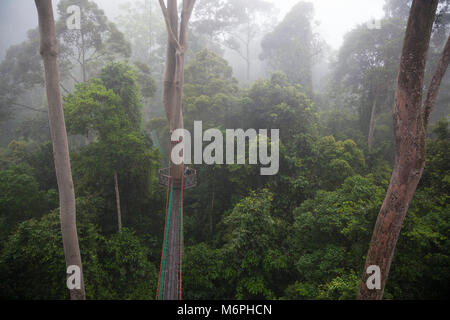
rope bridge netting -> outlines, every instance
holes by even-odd
[[[182,168],[184,173],[180,179],[175,179],[171,174],[171,167],[160,169],[158,178],[159,184],[167,187],[164,235],[162,247],[160,268],[157,288],[156,299],[161,300],[181,300],[182,296],[182,274],[183,252],[183,190],[196,186],[196,171],[188,167],[185,168],[183,163]],[[152,139],[162,153],[162,150],[155,133],[152,130]]]

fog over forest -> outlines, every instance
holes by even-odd
[[[341,46],[345,33],[349,31],[358,24],[365,23],[371,19],[379,19],[384,15],[383,6],[384,0],[374,0],[370,1],[350,0],[339,1],[331,0],[314,0],[314,21],[316,30],[333,50],[337,50]],[[28,0],[3,0],[0,4],[0,58],[3,58],[9,46],[19,43],[25,39],[27,30],[37,27],[37,19],[33,2]],[[121,7],[126,4],[133,2],[129,0],[95,0],[99,7],[104,10],[107,17],[112,21],[116,22],[117,17],[121,15]],[[273,4],[275,9],[271,17],[270,21],[263,21],[262,25],[273,24],[281,20],[292,7],[296,4],[297,0],[280,0],[282,1],[269,0],[268,2]],[[242,63],[239,57],[228,51],[227,58],[237,73]],[[146,1],[153,6],[155,11],[159,9],[157,1]],[[258,63],[257,55],[254,60]],[[54,1],[55,7],[58,1]],[[118,25],[120,29],[120,22]]]
[[[0,299],[17,300],[255,300],[418,300],[450,298],[450,116],[450,0],[0,0]]]

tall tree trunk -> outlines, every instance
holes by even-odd
[[[187,37],[188,23],[196,0],[183,0],[182,7],[181,18],[180,22],[178,21],[177,0],[167,0],[167,8],[163,0],[159,1],[165,22],[168,35],[166,54],[166,62],[164,78],[163,97],[163,103],[169,123],[170,133],[177,129],[183,129],[182,96],[184,81],[184,58],[187,47]],[[184,170],[184,163],[178,164],[174,164],[170,156],[170,169],[171,183],[173,183],[173,195],[170,215],[166,227],[168,228],[167,241],[167,260],[165,264],[164,270],[161,270],[164,275],[162,286],[163,290],[162,295],[164,300],[172,300],[181,298],[181,281],[182,233],[182,192],[181,185],[183,180]],[[171,143],[171,149],[175,145]]]
[[[393,114],[395,135],[395,162],[388,190],[375,225],[357,297],[359,299],[382,299],[391,264],[399,234],[410,203],[423,172],[425,160],[425,151],[426,119],[424,109],[421,105],[426,58],[433,24],[437,7],[438,0],[414,0],[412,4],[405,35],[396,88]],[[378,266],[380,273],[380,287],[371,289],[367,285],[374,275],[368,273],[368,266]],[[440,86],[432,85],[429,90],[437,91]],[[442,77],[446,67],[443,72],[436,72],[434,77]],[[444,52],[441,60],[449,55]],[[429,94],[429,96],[436,96],[438,92]],[[431,83],[440,83],[439,79]],[[439,67],[443,67],[441,61]]]
[[[49,113],[49,122],[53,147],[54,158],[57,180],[59,194],[61,227],[66,267],[75,265],[80,268],[81,284],[81,289],[70,289],[71,300],[81,300],[85,299],[85,295],[82,266],[77,234],[76,221],[75,195],[72,178],[68,145],[66,130],[59,83],[58,54],[58,50],[56,38],[53,11],[51,0],[35,0],[36,7],[38,12],[41,47],[40,52],[43,59],[45,74],[45,82]]]
[[[378,92],[376,89],[375,94],[375,96],[373,100],[373,102],[370,119],[369,125],[368,140],[368,147],[369,151],[371,150],[372,146],[374,131],[375,125],[375,121],[377,102],[378,96]]]
[[[119,191],[118,180],[117,172],[115,170],[114,175],[115,190],[116,202],[117,211],[118,227],[118,231],[121,232],[122,226],[121,212],[120,197]]]
[[[177,0],[168,0],[165,16],[166,25],[169,34],[167,43],[166,54],[166,61],[164,78],[163,103],[169,123],[170,133],[177,129],[183,129],[181,101],[181,96],[183,84],[184,66],[184,53],[179,42],[179,38],[177,34],[178,28],[178,19]],[[180,181],[183,173],[182,166],[180,165],[175,165],[170,158],[171,166],[171,176]],[[171,148],[174,146],[171,142]]]
[[[450,36],[449,36],[446,43],[432,79],[428,90],[427,97],[424,103],[424,121],[425,129],[427,128],[432,110],[434,105],[435,100],[439,91],[440,85],[443,78],[449,65],[450,59]]]

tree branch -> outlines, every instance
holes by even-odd
[[[187,27],[195,4],[195,0],[184,0],[183,3],[183,7],[181,15],[180,37],[180,43],[184,50],[186,50],[187,46]]]
[[[71,73],[72,72],[68,71],[68,74],[71,79],[76,83],[77,83],[81,82],[75,78]]]
[[[60,82],[60,86],[66,93],[70,94],[70,91],[66,89],[62,83],[63,82]]]
[[[46,111],[42,110],[36,108],[21,104],[17,103],[11,102],[11,104],[17,106],[27,109],[38,112],[48,113]]]
[[[178,41],[176,36],[173,31],[170,24],[170,20],[168,12],[164,2],[164,0],[159,0],[159,1],[163,15],[168,33],[169,37],[169,41],[173,43],[176,47],[176,50],[180,52],[184,52],[183,51],[182,47]]]
[[[428,90],[426,99],[423,106],[423,111],[424,127],[427,128],[429,121],[430,115],[432,111],[435,100],[438,94],[442,78],[443,78],[448,67],[450,60],[450,36],[449,36],[439,61],[432,79]]]

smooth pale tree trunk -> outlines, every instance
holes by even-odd
[[[61,228],[63,241],[64,253],[67,267],[75,265],[79,267],[81,271],[81,289],[70,289],[70,297],[74,300],[81,300],[85,299],[85,295],[81,259],[77,235],[76,220],[75,195],[71,172],[68,144],[61,97],[58,64],[58,50],[55,32],[55,27],[52,4],[51,0],[35,0],[39,19],[39,26],[41,46],[40,50],[44,65],[46,90],[49,114],[49,122],[53,147],[53,151],[59,195]]]
[[[184,52],[179,47],[177,31],[178,31],[178,13],[176,0],[167,0],[167,8],[164,15],[166,23],[168,35],[166,54],[166,61],[164,78],[163,97],[163,103],[169,123],[170,133],[177,129],[183,129],[183,121],[181,104],[178,103],[181,101],[181,94],[183,85],[184,67]],[[182,166],[174,164],[169,155],[171,166],[171,176],[180,181],[183,173]],[[170,155],[174,145],[171,142]],[[180,72],[180,68],[182,68],[182,72]]]
[[[163,0],[159,0],[165,22],[168,35],[166,54],[166,60],[163,91],[163,103],[167,118],[169,122],[170,133],[177,129],[183,129],[182,96],[184,81],[184,58],[187,47],[187,39],[188,23],[196,0],[183,0],[182,7],[181,18],[179,22],[177,0],[167,0],[167,8]],[[172,300],[181,298],[181,267],[182,245],[182,223],[181,210],[182,198],[181,185],[183,180],[184,170],[184,163],[178,164],[174,164],[170,156],[170,175],[172,179],[173,187],[173,192],[172,209],[170,214],[167,244],[167,256],[164,273],[164,277],[162,285],[163,289],[163,299],[168,300]],[[170,155],[175,144],[171,142],[171,146]]]
[[[118,183],[118,179],[117,172],[114,172],[115,193],[116,199],[117,214],[118,222],[118,228],[119,232],[121,232],[122,226],[121,213],[120,196]]]
[[[433,104],[438,92],[440,83],[448,66],[450,53],[448,41],[432,80],[426,100],[422,108],[423,82],[427,53],[429,46],[432,28],[437,8],[438,0],[414,0],[412,5],[404,39],[395,95],[393,116],[395,135],[395,162],[389,186],[374,228],[357,297],[359,299],[382,299],[391,264],[399,234],[410,203],[423,172],[425,161],[425,147],[426,129]],[[367,274],[368,266],[378,266],[380,271],[380,288],[368,289],[367,280],[371,280],[374,274]]]
[[[164,78],[163,95],[163,103],[169,124],[171,134],[174,130],[183,128],[182,100],[182,96],[184,81],[184,58],[187,47],[187,39],[188,23],[196,0],[184,0],[183,2],[180,23],[178,17],[177,0],[168,0],[166,8],[164,1],[160,0],[160,4],[166,24],[168,35],[166,54],[166,62]],[[171,160],[171,175],[176,181],[180,182],[184,171],[184,164],[174,164]],[[173,148],[174,144],[171,144],[171,149]]]

